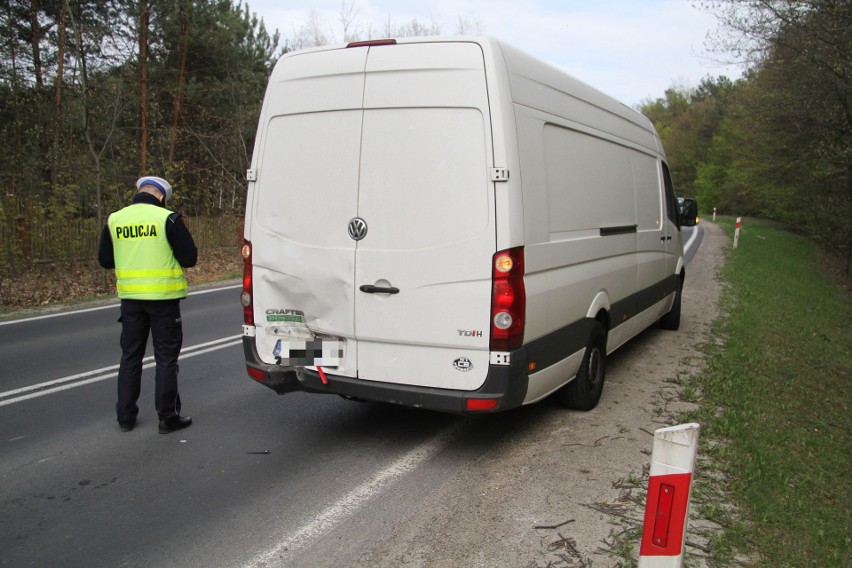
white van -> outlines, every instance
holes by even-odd
[[[275,67],[264,99],[248,182],[244,246],[243,339],[248,375],[277,392],[333,393],[357,400],[383,401],[456,413],[501,411],[540,400],[555,392],[569,408],[592,409],[603,388],[606,355],[658,320],[665,328],[678,328],[684,267],[679,214],[659,137],[647,118],[560,71],[490,37],[388,39],[285,54]]]

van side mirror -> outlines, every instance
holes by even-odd
[[[698,211],[698,205],[696,200],[692,198],[683,198],[680,207],[680,226],[694,226],[699,222]]]

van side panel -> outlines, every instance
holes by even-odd
[[[608,351],[613,350],[664,313],[671,288],[670,260],[677,243],[667,245],[660,170],[661,146],[650,122],[641,115],[575,79],[508,46],[502,45],[511,87],[523,184],[527,302],[525,342],[529,359],[549,362],[547,366],[536,363],[537,372],[530,375],[526,403],[533,402],[562,386],[576,374],[588,334],[587,318],[593,305],[607,305]]]

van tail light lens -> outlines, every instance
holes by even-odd
[[[252,247],[249,241],[245,240],[241,250],[241,254],[244,262],[243,281],[243,287],[240,298],[243,309],[244,321],[245,325],[254,325],[253,306],[252,273]]]
[[[526,299],[524,281],[524,250],[522,246],[497,252],[493,257],[492,272],[492,297],[490,350],[495,351],[506,351],[520,347],[523,341]]]

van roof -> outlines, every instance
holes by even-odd
[[[649,119],[636,110],[577,78],[562,69],[535,57],[499,39],[489,36],[448,35],[446,36],[422,36],[391,38],[354,42],[344,45],[324,46],[295,51],[287,53],[279,60],[279,64],[287,59],[311,53],[371,47],[380,48],[390,48],[394,45],[434,43],[474,43],[481,46],[486,58],[505,66],[512,83],[513,98],[518,102],[524,104],[517,98],[522,96],[519,79],[548,86],[629,121],[657,139],[657,150],[662,154],[662,146],[659,142],[657,133]],[[276,73],[274,69],[270,80],[275,80]]]

